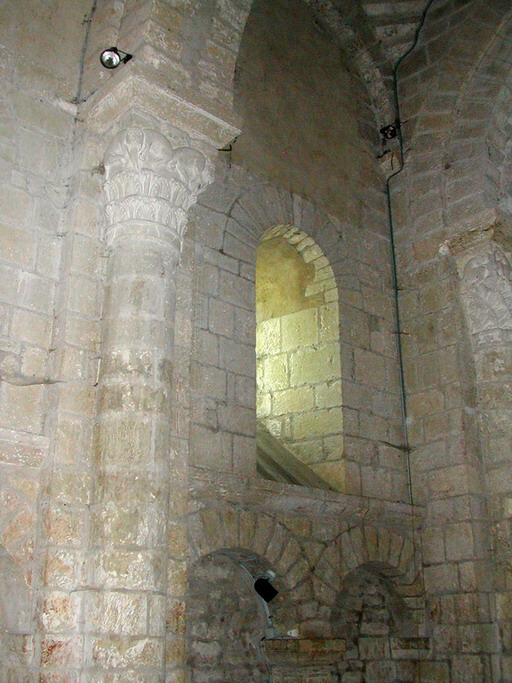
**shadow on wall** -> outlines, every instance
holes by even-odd
[[[406,607],[390,580],[382,576],[375,570],[365,567],[358,567],[349,574],[345,580],[343,590],[340,594],[337,604],[332,616],[333,630],[341,637],[345,637],[354,642],[361,636],[387,636],[398,633],[406,616]]]
[[[233,148],[232,162],[269,179],[275,184],[307,198],[342,219],[359,225],[364,199],[360,190],[377,182],[374,144],[378,143],[377,136],[365,122],[374,123],[366,93],[360,81],[351,74],[346,59],[335,40],[319,27],[312,8],[296,0],[254,0],[243,36],[237,61],[235,84],[235,108],[243,120],[242,133]],[[363,138],[372,135],[372,143]]]

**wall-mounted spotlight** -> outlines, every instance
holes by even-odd
[[[258,595],[267,603],[271,602],[279,593],[275,587],[269,581],[275,579],[275,573],[269,570],[263,574],[256,577],[254,583],[254,588]]]
[[[400,123],[397,119],[395,122],[384,127],[380,129],[380,133],[384,140],[390,140],[396,138],[398,135],[400,127]]]
[[[240,562],[240,567],[249,575],[253,582],[254,589],[260,600],[260,604],[263,610],[266,622],[265,634],[264,638],[273,638],[278,637],[273,625],[273,618],[269,608],[268,603],[278,595],[278,592],[271,583],[277,575],[270,569],[260,574],[254,575],[244,564]],[[262,653],[266,660],[264,652]]]
[[[110,69],[114,69],[122,63],[126,63],[134,56],[122,51],[115,47],[111,47],[103,51],[100,56],[100,61],[103,67]]]

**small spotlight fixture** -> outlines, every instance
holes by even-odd
[[[277,589],[269,582],[275,578],[275,573],[269,570],[263,574],[256,577],[254,583],[254,588],[257,594],[267,603],[271,602],[278,594]]]
[[[100,61],[103,67],[110,69],[114,69],[118,67],[121,63],[127,63],[134,56],[120,50],[116,47],[111,47],[103,51],[100,56]]]
[[[397,120],[392,124],[385,126],[379,130],[384,140],[390,140],[396,138],[398,135],[400,126],[400,122]]]

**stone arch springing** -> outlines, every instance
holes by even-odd
[[[502,20],[496,32],[487,42],[480,58],[461,89],[454,109],[453,124],[449,130],[444,161],[445,172],[443,193],[446,197],[449,216],[454,218],[467,217],[478,211],[496,207],[502,196],[504,174],[511,128],[507,125],[511,77],[511,59],[512,49],[510,41],[512,30],[512,16],[509,12]]]
[[[510,101],[512,94],[512,12],[493,42],[488,59],[487,72],[499,63],[499,71],[495,76],[493,89],[489,97],[488,109],[493,109],[489,113],[489,122],[482,156],[485,161],[484,179],[489,188],[488,193],[489,201],[508,214],[512,214],[512,128],[510,120]],[[482,87],[481,83],[486,81],[487,73],[485,69],[476,81],[476,85]],[[481,94],[474,88],[477,97]],[[499,54],[500,58],[495,57]]]
[[[203,577],[206,581],[210,570],[213,576],[209,591],[219,603],[224,593],[225,582],[232,582],[235,596],[239,597],[249,614],[249,621],[240,616],[236,622],[236,636],[241,638],[245,659],[238,661],[238,675],[243,680],[260,680],[255,676],[265,672],[254,646],[255,639],[262,637],[265,623],[258,600],[254,600],[253,588],[247,570],[253,575],[272,569],[276,575],[274,584],[280,593],[272,604],[275,629],[282,634],[297,625],[301,599],[296,599],[296,591],[302,595],[310,575],[310,567],[300,545],[290,530],[273,516],[257,511],[251,511],[230,506],[223,508],[206,508],[191,515],[189,521],[191,548],[189,567],[189,585],[191,592],[193,612],[188,620],[188,643],[191,654],[190,666],[207,670],[202,680],[214,681],[213,673],[205,659],[194,661],[194,652],[198,652],[198,643],[205,643],[203,650],[214,658],[219,654],[218,641],[208,635],[208,623],[213,624],[213,634],[223,638],[225,634],[222,607],[215,615],[204,602],[205,591],[196,582]],[[253,673],[247,674],[252,665]],[[222,677],[217,680],[228,680]]]
[[[493,105],[499,94],[508,60],[502,56],[509,51],[510,37],[510,4],[504,0],[493,3],[491,14],[487,0],[476,0],[465,7],[457,8],[453,2],[452,12],[461,14],[455,32],[449,22],[445,23],[446,31],[451,32],[446,51],[438,60],[429,84],[422,84],[422,91],[415,92],[413,97],[402,97],[402,118],[407,124],[404,128],[407,150],[406,167],[414,167],[413,161],[428,151],[437,150],[438,154],[432,156],[431,167],[440,170],[438,185],[430,190],[438,197],[442,195],[448,225],[487,207],[496,198],[494,165],[495,149],[490,155],[488,134]],[[417,52],[428,52],[429,41],[440,40],[442,23],[429,16]],[[400,69],[400,79],[410,79],[407,59]],[[474,57],[462,63],[459,55],[463,52]],[[440,115],[439,101],[444,103]]]
[[[385,580],[392,582],[398,594],[410,610],[421,610],[425,608],[417,598],[423,594],[423,587],[417,584],[420,580],[418,570],[420,563],[417,553],[410,538],[402,533],[388,528],[374,526],[370,524],[361,524],[343,531],[324,551],[315,563],[314,574],[319,584],[319,588],[331,596],[330,603],[334,605],[347,577],[354,571],[361,567],[380,576]]]
[[[368,683],[379,680],[395,680],[403,670],[401,660],[428,656],[428,640],[418,637],[422,631],[418,624],[425,623],[425,606],[422,599],[423,591],[417,572],[413,544],[406,535],[392,529],[364,523],[346,529],[330,543],[315,563],[314,572],[315,595],[323,596],[323,602],[330,615],[329,621],[332,637],[347,638],[347,647],[344,662],[348,674]]]
[[[291,532],[272,515],[243,509],[207,507],[190,516],[188,523],[190,542],[190,559],[192,563],[204,556],[211,555],[220,549],[241,548],[263,558],[276,571],[277,577],[286,577],[285,581],[291,591],[304,583],[310,571],[309,564],[301,547]]]
[[[344,490],[342,393],[341,380],[338,293],[336,282],[330,263],[314,239],[305,232],[289,225],[278,225],[267,230],[260,239],[256,272],[256,349],[258,366],[257,381],[257,417],[259,422],[294,455],[337,490]]]
[[[373,526],[368,524],[358,525],[341,534],[338,538],[344,571],[348,573],[359,566],[370,564],[375,568],[379,568],[390,577],[399,577],[404,584],[415,579],[415,551],[411,540],[403,534],[393,530]]]
[[[105,79],[97,62],[98,46],[121,44],[130,52],[137,55],[139,62],[143,60],[159,68],[161,76],[166,74],[180,97],[203,107],[210,113],[230,121],[232,114],[232,84],[240,41],[253,0],[203,0],[194,3],[162,7],[148,0],[144,0],[136,4],[106,0],[95,11],[91,12],[92,38],[86,46],[86,53],[83,91],[86,96]]]
[[[255,591],[252,578],[272,568],[267,561],[253,552],[243,548],[223,548],[200,558],[189,568],[187,600],[187,627],[186,634],[191,681],[265,680],[269,668],[260,644],[271,622],[267,614],[272,614],[272,618],[278,618],[280,609],[286,603],[280,580],[274,584],[280,592],[266,612]]]

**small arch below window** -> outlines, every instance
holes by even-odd
[[[367,565],[353,570],[345,579],[343,588],[332,616],[334,633],[339,637],[344,637],[356,645],[359,638],[372,637],[388,637],[400,633],[407,618],[407,609],[403,601],[397,592],[392,580],[383,575],[375,566]]]
[[[274,226],[263,235],[257,250],[256,291],[257,419],[258,471],[266,478],[318,488],[344,491],[343,427],[338,295],[334,274],[327,258],[313,239],[293,226]]]
[[[286,633],[290,626],[297,623],[296,609],[290,604],[289,593],[284,581],[278,576],[275,583],[279,592],[270,610],[263,611],[262,602],[254,587],[254,578],[268,571],[271,567],[267,560],[247,548],[223,548],[201,558],[190,567],[188,581],[188,613],[186,637],[191,680],[196,683],[210,683],[228,681],[261,681],[268,680],[269,663],[262,648],[264,637],[269,627],[269,614],[273,615],[273,623],[279,633]]]

